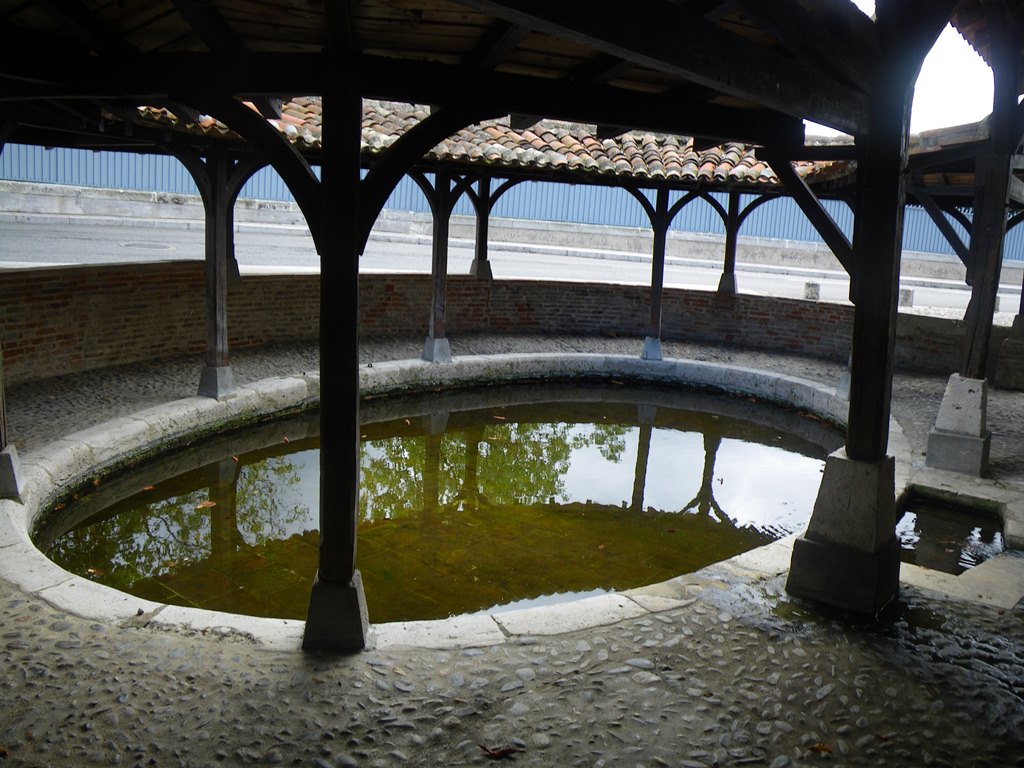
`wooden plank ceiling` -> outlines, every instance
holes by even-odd
[[[733,140],[776,145],[802,145],[802,117],[850,132],[862,131],[875,35],[873,23],[846,0],[635,0],[627,6],[578,0],[551,2],[507,2],[500,0],[209,0],[0,0],[0,119],[48,133],[55,143],[63,131],[97,140],[102,110],[138,106],[187,106],[189,97],[204,91],[247,98],[308,95],[322,92],[325,46],[344,52],[365,96],[435,105],[471,106],[484,117],[512,113],[593,123],[613,130],[642,129],[696,136],[712,141]]]

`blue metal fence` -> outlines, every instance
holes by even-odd
[[[89,151],[7,144],[0,154],[0,179],[185,194],[199,194],[191,178],[178,161],[168,156]],[[623,189],[547,182],[524,182],[510,189],[495,205],[494,216],[634,227],[649,226],[639,203]],[[792,199],[782,198],[763,204],[746,219],[740,234],[745,236],[821,243],[820,237]],[[954,251],[925,212],[917,206],[908,206],[905,216],[904,249],[911,251],[952,255]],[[705,200],[696,200],[684,207],[671,226],[676,231],[725,234],[720,217]],[[241,198],[286,201],[293,199],[280,177],[269,167],[255,173],[242,190]],[[410,180],[404,177],[385,206],[395,210],[425,212],[429,209],[420,189]],[[825,201],[826,208],[848,236],[852,235],[853,216],[848,206],[838,201]],[[1024,260],[1024,227],[1017,227],[1008,234],[1004,251],[1005,259]],[[472,206],[464,195],[454,212],[472,214]],[[727,203],[725,194],[713,193],[724,207]],[[966,240],[966,234],[955,221],[953,225]],[[744,195],[744,205],[754,198]]]

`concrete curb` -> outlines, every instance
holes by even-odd
[[[305,627],[301,621],[266,619],[167,605],[142,600],[66,572],[43,555],[32,542],[29,533],[59,497],[104,472],[200,435],[316,405],[319,400],[319,376],[313,375],[268,379],[240,388],[235,395],[220,401],[195,397],[167,403],[69,435],[23,457],[23,501],[0,500],[0,577],[74,615],[123,626],[151,625],[188,633],[244,636],[266,649],[297,650]],[[433,387],[451,387],[544,379],[613,378],[636,382],[661,382],[747,396],[805,410],[838,424],[845,422],[846,404],[832,389],[794,377],[735,366],[685,360],[646,361],[630,357],[595,354],[490,355],[456,359],[444,366],[411,359],[362,366],[359,379],[363,395],[380,395]],[[787,570],[793,536],[725,562],[659,584],[562,605],[528,609],[491,616],[463,616],[441,621],[384,624],[372,626],[374,646],[449,648],[519,642],[529,636],[581,630],[683,605],[706,590],[738,578],[750,581],[776,577]],[[911,479],[909,443],[893,420],[890,450],[897,462],[897,494],[903,494]]]

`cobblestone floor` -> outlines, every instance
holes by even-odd
[[[492,762],[548,766],[786,766],[790,765],[995,766],[1024,764],[1024,609],[996,610],[906,589],[891,614],[875,624],[850,623],[785,597],[780,579],[749,585],[716,566],[692,577],[691,602],[678,609],[587,631],[461,651],[391,650],[341,656],[257,650],[241,637],[173,633],[141,627],[97,624],[64,614],[0,581],[0,761],[13,765],[140,765],[277,764],[313,766],[486,765]],[[61,435],[133,410],[194,393],[200,367],[189,358],[13,387],[7,397],[12,438],[24,454]],[[995,391],[990,397],[994,475],[1003,483],[1020,483],[1024,395]],[[893,411],[917,451],[922,450],[946,382],[938,377],[897,376]],[[551,350],[638,353],[640,341],[617,339],[472,337],[452,339],[454,354]],[[670,343],[664,354],[765,368],[830,383],[842,368],[822,361]],[[237,353],[233,360],[239,382],[318,368],[315,346]],[[365,361],[418,356],[418,339],[364,343]],[[482,748],[512,751],[503,758],[491,757]]]

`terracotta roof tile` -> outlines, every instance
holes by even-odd
[[[735,183],[750,187],[775,187],[778,182],[770,167],[756,158],[756,148],[732,142],[697,153],[691,140],[685,137],[627,132],[613,139],[599,140],[587,126],[544,120],[524,131],[513,131],[506,121],[498,120],[464,128],[427,153],[426,159],[489,167],[492,171],[555,168],[600,176],[690,182]],[[403,134],[429,115],[424,106],[365,100],[362,123],[362,152],[371,157],[382,153]],[[270,122],[301,149],[319,149],[321,109],[319,97],[295,98],[283,105],[281,118]],[[197,124],[186,123],[164,108],[141,107],[140,119],[186,131],[228,137],[234,136],[228,128],[209,116],[202,116]],[[847,162],[805,162],[794,164],[799,174],[810,180],[835,178],[847,172]]]

